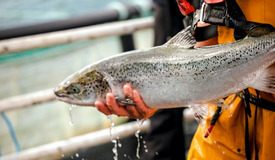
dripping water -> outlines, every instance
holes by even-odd
[[[140,136],[141,141],[143,139],[142,144],[143,142],[143,147],[146,153],[148,152],[147,146],[146,143],[146,141],[142,138],[144,137]]]
[[[74,125],[72,114],[72,109],[77,106],[72,104],[69,108],[69,112],[70,120],[69,125],[72,126]]]
[[[223,151],[221,147],[217,142],[212,136],[209,132],[209,137],[212,139],[215,144],[216,146],[217,144],[218,149],[223,153],[221,154],[225,154],[225,153],[224,149]]]
[[[128,156],[125,154],[124,153],[124,157],[130,159],[128,160],[132,160],[130,156]]]
[[[230,110],[229,117],[233,117],[233,114],[231,112]]]
[[[138,120],[136,121],[141,123],[137,125],[139,126],[138,127],[136,132],[135,135],[137,138],[137,143],[136,156],[139,160],[140,158],[139,152],[140,148],[140,139],[139,135],[141,128],[142,125],[145,120],[143,118],[142,120]]]
[[[230,108],[229,109],[229,118],[233,117],[233,114]]]
[[[144,139],[143,142],[144,147],[146,154],[148,151],[148,147],[147,149],[146,141]]]
[[[111,142],[114,143],[114,148],[113,146],[112,152],[115,154],[113,158],[115,159],[113,160],[118,160],[118,150],[117,152],[118,147],[122,147],[122,145],[119,140],[119,138],[116,134],[115,127],[115,123],[114,123],[112,115],[108,115],[107,117],[111,122],[111,126],[109,131],[110,133]]]
[[[139,136],[140,130],[138,129],[136,133],[135,134],[136,138],[137,136],[137,143],[136,156],[138,158],[140,158],[139,154],[140,144],[140,140]]]

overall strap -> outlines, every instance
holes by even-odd
[[[236,94],[236,95],[244,100],[245,106],[245,148],[246,156],[247,160],[249,160],[251,159],[251,155],[249,149],[249,144],[250,146],[249,139],[249,130],[248,117],[251,117],[250,103],[255,105],[256,106],[255,115],[255,122],[253,123],[256,123],[257,112],[257,108],[260,107],[271,111],[275,111],[275,103],[273,102],[268,101],[264,99],[259,98],[259,93],[256,89],[257,96],[253,95],[254,94],[249,93],[248,89],[245,89],[245,90]],[[257,153],[258,149],[256,145],[256,138],[255,141],[255,160],[259,159]]]
[[[266,109],[274,112],[275,110],[275,103],[273,102],[268,101],[264,99],[260,98],[259,97],[252,94],[248,92],[247,92],[244,94],[243,92],[239,92],[238,94],[237,92],[237,96],[241,98],[250,103],[260,107],[264,109]],[[248,114],[249,116],[249,113]]]

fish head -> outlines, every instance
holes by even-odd
[[[95,101],[98,100],[105,102],[106,96],[107,93],[111,91],[111,90],[108,83],[105,79],[105,75],[96,70],[91,70],[93,71],[82,73],[84,72],[79,72],[72,75],[67,78],[57,86],[54,92],[58,100],[71,104],[73,104],[83,106],[94,106]]]

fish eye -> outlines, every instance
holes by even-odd
[[[68,93],[75,94],[80,93],[80,86],[76,85],[72,85],[67,88]]]

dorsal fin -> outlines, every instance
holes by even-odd
[[[193,48],[195,46],[196,42],[195,38],[192,36],[191,31],[191,26],[188,26],[188,27],[184,29],[178,33],[173,37],[166,43],[165,42],[164,46],[169,46],[171,45],[176,46],[182,48]]]

